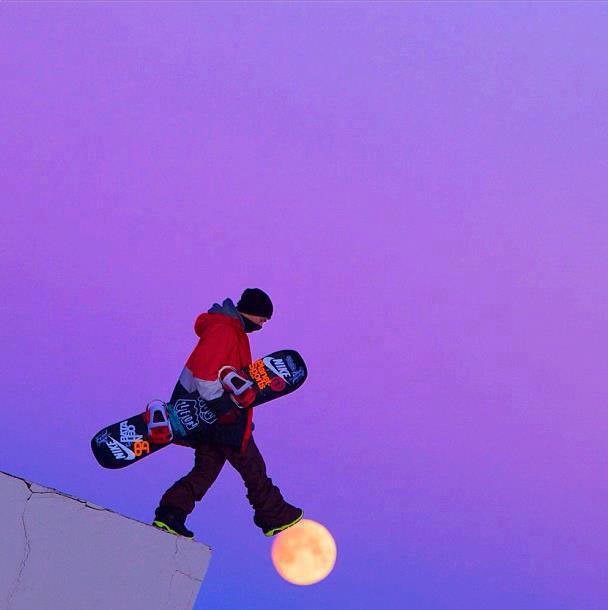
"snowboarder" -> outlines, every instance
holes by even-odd
[[[218,417],[217,424],[195,437],[187,444],[195,449],[194,468],[165,492],[156,510],[153,525],[171,533],[191,537],[195,534],[185,527],[185,520],[216,479],[227,460],[238,471],[246,486],[248,499],[254,510],[254,522],[266,536],[272,536],[302,520],[303,511],[286,502],[279,489],[267,475],[265,462],[253,438],[252,409],[238,408],[218,380],[218,372],[226,364],[240,370],[252,362],[248,333],[261,330],[273,313],[273,305],[268,295],[259,288],[247,288],[235,307],[232,299],[225,299],[221,305],[216,304],[196,319],[195,330],[200,339],[186,363],[171,397],[171,404],[181,398],[203,398]]]

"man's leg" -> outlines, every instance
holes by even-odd
[[[164,493],[156,510],[156,519],[153,524],[172,532],[192,537],[192,533],[185,529],[185,519],[193,511],[196,501],[200,501],[209,488],[217,478],[224,464],[226,459],[221,449],[210,444],[202,443],[195,448],[195,463],[193,468],[188,474],[177,481]]]
[[[233,467],[239,472],[247,488],[247,497],[254,510],[254,523],[264,531],[265,535],[271,536],[294,524],[302,518],[304,511],[287,503],[284,499],[279,489],[267,475],[266,466],[262,456],[252,436],[249,442],[245,453],[241,453],[236,449],[225,447],[224,454]]]

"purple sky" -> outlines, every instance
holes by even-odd
[[[608,202],[608,3],[17,3],[0,4],[0,120],[2,377],[5,431],[0,468],[147,521],[163,491],[191,467],[191,450],[173,447],[128,470],[104,471],[91,459],[88,440],[102,425],[139,411],[151,397],[167,398],[194,343],[192,320],[214,302],[257,285],[273,296],[276,314],[263,333],[251,337],[255,356],[280,348],[297,348],[309,363],[310,379],[297,394],[256,411],[256,439],[284,496],[333,532],[339,549],[336,567],[329,579],[309,588],[283,582],[271,566],[269,541],[255,527],[239,476],[228,466],[188,523],[215,554],[196,608],[266,610],[405,608],[415,610],[604,610],[608,598],[606,413]]]

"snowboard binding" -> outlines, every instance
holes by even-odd
[[[218,379],[221,383],[225,391],[228,392],[233,400],[239,408],[247,408],[253,403],[256,397],[256,392],[253,386],[253,382],[243,377],[235,367],[229,366],[223,366],[218,373]]]
[[[144,418],[147,426],[148,437],[153,443],[161,445],[170,443],[173,439],[173,433],[168,416],[166,403],[156,398],[147,404]]]

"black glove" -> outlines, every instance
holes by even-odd
[[[217,398],[212,400],[206,401],[206,406],[210,408],[218,418],[224,415],[236,407],[235,403],[231,398],[229,393],[225,392]]]

